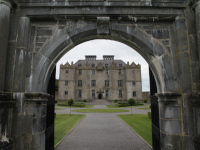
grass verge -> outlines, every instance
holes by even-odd
[[[55,110],[61,110],[63,108],[56,108],[55,106]]]
[[[93,108],[95,106],[93,105],[86,105],[82,107],[81,108]],[[65,104],[59,104],[56,106],[63,107],[70,107],[69,105]],[[75,108],[79,108],[81,107],[79,106],[74,106],[72,105],[71,107]]]
[[[76,109],[78,110],[73,110],[73,112],[77,112],[90,113],[109,113],[124,112],[129,112],[129,110],[119,109]]]
[[[145,107],[141,108],[136,108],[139,109],[150,110],[152,108],[148,107]]]
[[[108,108],[126,108],[126,107],[131,107],[131,106],[123,106],[123,107],[120,107],[115,105],[106,105]],[[142,105],[132,106],[132,107],[138,107]],[[142,106],[143,106],[143,105]]]
[[[146,114],[134,114],[132,115],[116,115],[118,116],[125,122],[138,134],[150,145],[152,146],[152,134],[151,119],[148,119]]]
[[[55,125],[54,134],[55,132],[54,139],[55,137],[54,142],[54,147],[70,130],[86,115],[76,115],[72,114],[74,115],[64,114],[57,114],[55,120]]]

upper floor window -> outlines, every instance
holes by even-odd
[[[63,92],[66,94],[64,95],[68,95],[68,91]]]
[[[108,70],[105,70],[105,74],[108,74]]]
[[[105,86],[109,86],[109,80],[105,80]]]
[[[132,70],[133,75],[135,72],[135,70]]]
[[[95,90],[92,90],[92,97],[95,97]]]
[[[136,91],[133,91],[133,97],[137,96],[136,95]]]
[[[78,64],[78,67],[81,67],[82,65],[83,64]]]
[[[123,73],[122,72],[121,68],[120,70],[119,68],[119,74]]]
[[[82,80],[78,80],[78,86],[82,86]]]
[[[137,84],[136,83],[135,81],[132,81],[132,84],[133,86]]]
[[[108,64],[105,64],[106,69],[108,66]]]
[[[91,86],[96,86],[96,80],[91,80]]]
[[[82,74],[82,70],[80,68],[78,71],[79,74]]]
[[[122,90],[119,90],[119,97],[122,97]]]
[[[78,90],[78,97],[81,97],[82,95],[82,91],[80,90]]]
[[[122,67],[122,64],[119,64],[119,67]]]
[[[118,80],[118,86],[123,86],[123,81],[122,80]]]
[[[66,70],[66,73],[69,73],[69,70]]]
[[[92,70],[92,74],[95,74],[95,70]]]
[[[67,86],[68,85],[68,81],[65,81],[65,85]]]

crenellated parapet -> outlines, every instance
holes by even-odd
[[[75,67],[73,63],[73,60],[70,65],[68,62],[64,65],[62,64],[60,65],[60,69],[75,69]]]

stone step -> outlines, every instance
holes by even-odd
[[[96,105],[109,105],[110,103],[106,100],[100,99],[102,100],[97,99],[99,100],[94,100],[89,104]]]

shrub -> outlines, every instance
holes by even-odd
[[[88,102],[86,101],[88,100],[84,99],[84,103]]]
[[[147,99],[144,99],[144,103],[147,103]]]
[[[58,100],[55,100],[55,103],[58,103]]]
[[[134,99],[132,98],[130,98],[128,102],[132,107],[135,103],[136,103]]]
[[[119,102],[115,99],[114,102],[115,103]]]
[[[73,99],[69,99],[68,102],[69,107],[70,106],[74,104],[74,100]]]

